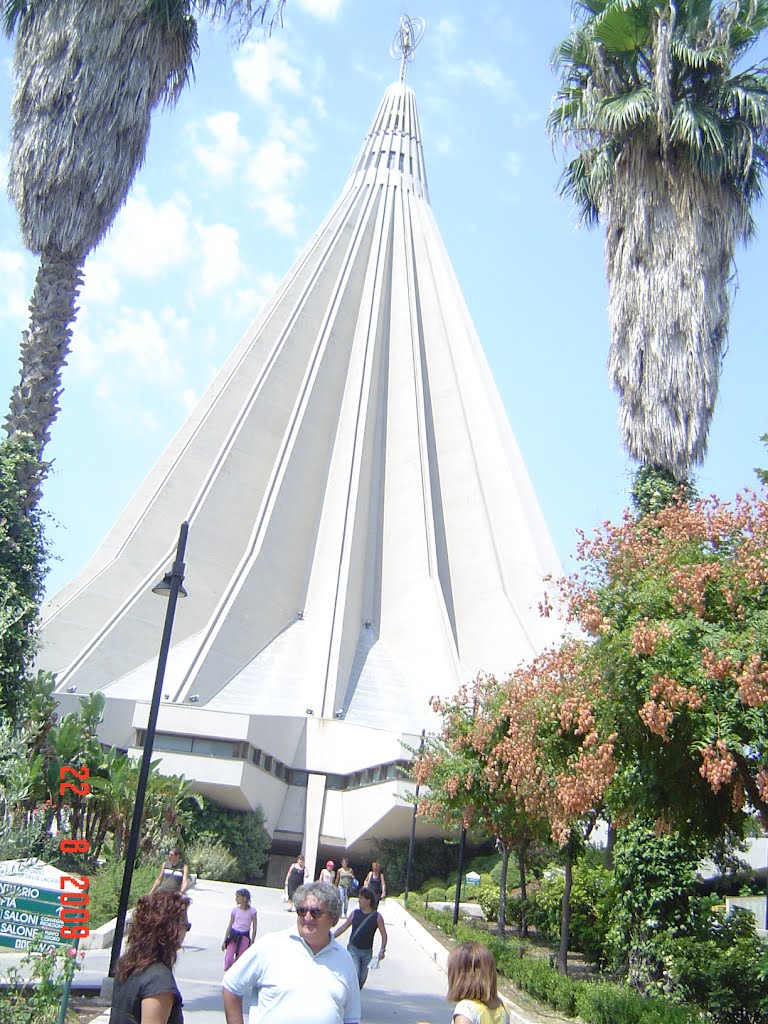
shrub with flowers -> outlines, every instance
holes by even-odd
[[[40,943],[33,943],[22,960],[19,968],[10,966],[3,978],[3,987],[0,991],[0,1020],[21,1024],[54,1024],[58,1020],[64,990],[71,982],[77,970],[81,969],[75,946],[61,946],[54,948],[44,948]],[[72,1020],[77,1019],[72,1012]]]

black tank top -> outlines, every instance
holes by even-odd
[[[373,942],[378,922],[378,912],[374,910],[365,915],[359,908],[353,913],[352,931],[348,944],[366,952],[372,950]]]

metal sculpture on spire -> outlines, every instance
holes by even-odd
[[[411,18],[403,14],[400,19],[399,28],[393,39],[390,49],[391,56],[401,60],[400,82],[405,83],[407,63],[413,59],[415,49],[423,37],[425,26],[424,18]]]

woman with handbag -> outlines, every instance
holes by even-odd
[[[360,990],[364,986],[369,968],[378,967],[378,962],[385,957],[387,942],[387,933],[382,915],[376,910],[377,902],[376,894],[369,888],[363,886],[358,895],[359,909],[352,912],[341,926],[337,928],[333,934],[336,939],[351,926],[352,930],[348,942],[347,949],[356,967]],[[381,944],[377,956],[373,956],[373,942],[377,929],[380,934]]]

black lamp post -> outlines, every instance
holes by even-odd
[[[143,812],[160,702],[175,613],[177,597],[187,595],[182,585],[184,577],[184,558],[189,524],[185,521],[181,525],[175,560],[170,571],[153,589],[153,593],[168,597],[165,619],[152,697],[143,748],[130,834],[126,849],[123,877],[108,974],[110,978],[114,978],[117,961],[120,955],[133,873],[139,845]]]
[[[455,896],[453,916],[453,923],[455,926],[458,922],[462,882],[464,867],[464,858],[466,838],[467,831],[466,826],[462,825],[459,847],[458,864],[458,875]]]
[[[409,893],[409,888],[415,837],[416,822],[420,785],[418,782],[415,788],[415,804],[414,802],[410,833],[406,872],[404,894],[404,898],[406,901]],[[421,738],[419,752],[419,757],[423,753],[425,741],[425,728],[421,733]]]

